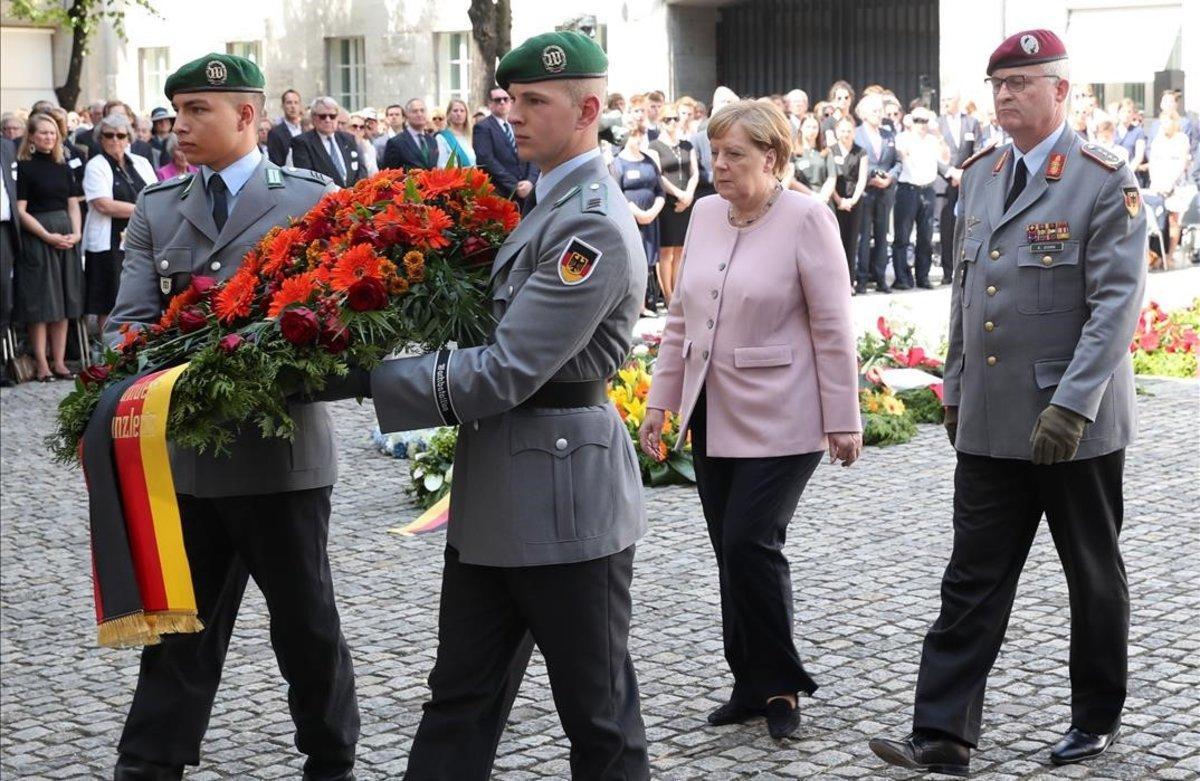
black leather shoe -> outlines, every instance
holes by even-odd
[[[911,733],[900,741],[876,738],[869,741],[869,747],[879,758],[892,765],[908,769],[947,774],[962,777],[969,776],[970,747],[948,737],[933,737],[917,733]]]
[[[893,283],[892,288],[894,290],[909,290],[913,288],[913,285],[905,282],[899,283]]]
[[[750,708],[744,706],[731,700],[708,714],[707,720],[710,725],[721,726],[743,723],[763,714],[762,710]]]
[[[1098,734],[1086,732],[1073,726],[1058,743],[1052,749],[1050,754],[1051,762],[1056,765],[1063,765],[1081,762],[1099,756],[1115,743],[1120,733],[1120,723],[1111,732]]]
[[[855,285],[854,292],[859,295],[867,294],[867,285],[864,283],[859,283]]]
[[[892,292],[892,288],[885,283],[877,283],[876,288],[876,292],[884,294],[889,294]]]
[[[923,289],[934,289],[934,285],[927,281],[925,282],[918,282],[916,287]]]
[[[766,714],[768,730],[771,737],[778,740],[794,735],[800,724],[800,712],[798,706],[794,706],[782,697],[770,700],[766,707]]]
[[[183,778],[184,765],[168,765],[151,762],[124,755],[120,755],[114,771],[114,781],[177,781]]]

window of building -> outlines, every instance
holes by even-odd
[[[438,105],[444,107],[452,97],[467,101],[470,88],[470,32],[437,33],[438,71]]]
[[[366,97],[366,74],[364,50],[364,39],[360,37],[326,38],[326,55],[328,75],[329,95],[348,111],[357,111],[365,105]]]
[[[237,41],[226,43],[226,53],[232,55],[239,56],[248,59],[257,65],[262,66],[261,53],[261,45],[259,41]]]
[[[138,53],[140,92],[140,105],[145,110],[165,103],[164,90],[165,81],[170,72],[169,47],[152,47],[148,48],[139,48]]]

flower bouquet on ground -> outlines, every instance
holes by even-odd
[[[679,435],[678,416],[671,412],[666,413],[659,447],[663,461],[654,461],[641,450],[638,441],[638,432],[646,413],[646,404],[651,382],[650,368],[658,347],[656,342],[646,350],[639,349],[641,345],[635,347],[633,356],[609,383],[608,394],[625,424],[634,444],[644,484],[651,487],[673,484],[694,483],[696,479],[690,443],[686,442],[683,451],[675,451]]]
[[[1200,338],[1197,333],[1200,328],[1200,297],[1188,308],[1166,313],[1157,302],[1150,302],[1141,313],[1130,348],[1136,374],[1189,378],[1197,378],[1198,370],[1197,356],[1200,351]]]
[[[253,425],[265,436],[290,437],[295,427],[287,409],[289,396],[320,391],[329,376],[343,375],[352,367],[368,369],[398,349],[432,350],[453,342],[461,345],[482,344],[493,323],[485,292],[495,251],[520,220],[515,203],[496,195],[488,177],[479,169],[449,169],[412,172],[389,170],[323,197],[308,213],[288,226],[272,229],[245,257],[233,277],[217,285],[211,278],[193,277],[189,287],[174,297],[157,324],[123,328],[123,341],[79,377],[75,389],[60,405],[57,426],[47,443],[58,461],[75,461],[80,438],[105,387],[132,376],[187,363],[172,392],[166,435],[175,444],[203,451],[225,452],[239,427]]]

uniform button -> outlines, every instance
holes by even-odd
[[[1048,255],[1043,257],[1041,261],[1043,265],[1048,266],[1052,265],[1054,259]]]
[[[706,324],[708,329],[712,329],[713,328],[715,323],[713,319],[709,319]]]
[[[990,259],[995,260],[1001,256],[1001,252],[997,249],[993,249],[989,254]]]
[[[479,429],[479,423],[476,419],[476,421],[473,421],[473,429],[476,431],[480,430]]]
[[[997,361],[996,356],[987,356],[987,363],[990,367],[996,365]]]
[[[998,289],[994,286],[988,286],[986,289],[986,293],[990,296],[994,296]]]
[[[568,443],[567,439],[563,438],[559,438],[555,443],[556,449],[561,451],[566,449],[568,447]]]
[[[719,264],[718,269],[719,271],[723,271],[726,267],[726,263],[723,262]]]
[[[706,350],[702,352],[702,359],[706,361],[709,357],[709,352],[710,351]]]
[[[591,190],[598,190],[601,186],[597,183],[593,183],[590,187]]]
[[[989,332],[993,331],[995,327],[993,322],[989,321],[984,324],[985,331]]]
[[[508,294],[511,296],[514,292],[514,287],[513,285],[509,285],[507,289]]]
[[[218,261],[213,261],[210,265],[210,270],[216,271],[221,268],[221,263]]]
[[[716,299],[719,295],[718,291],[714,289],[715,290],[712,290],[710,294],[712,299]]]
[[[162,260],[159,264],[161,268],[165,270],[169,267],[169,262],[166,260]]]

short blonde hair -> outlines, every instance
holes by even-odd
[[[740,100],[724,107],[709,120],[707,134],[710,140],[722,138],[730,132],[735,125],[743,128],[753,144],[764,152],[775,150],[774,174],[778,177],[786,172],[792,153],[791,126],[781,110],[774,103],[751,100]]]
[[[58,123],[54,117],[46,113],[32,113],[26,122],[26,132],[17,154],[17,159],[23,161],[31,160],[36,150],[33,140],[33,135],[39,132],[39,125],[47,124],[53,127],[58,138],[57,142],[51,152],[51,157],[54,162],[61,164],[65,162],[65,156],[63,146],[64,139],[61,134]]]

